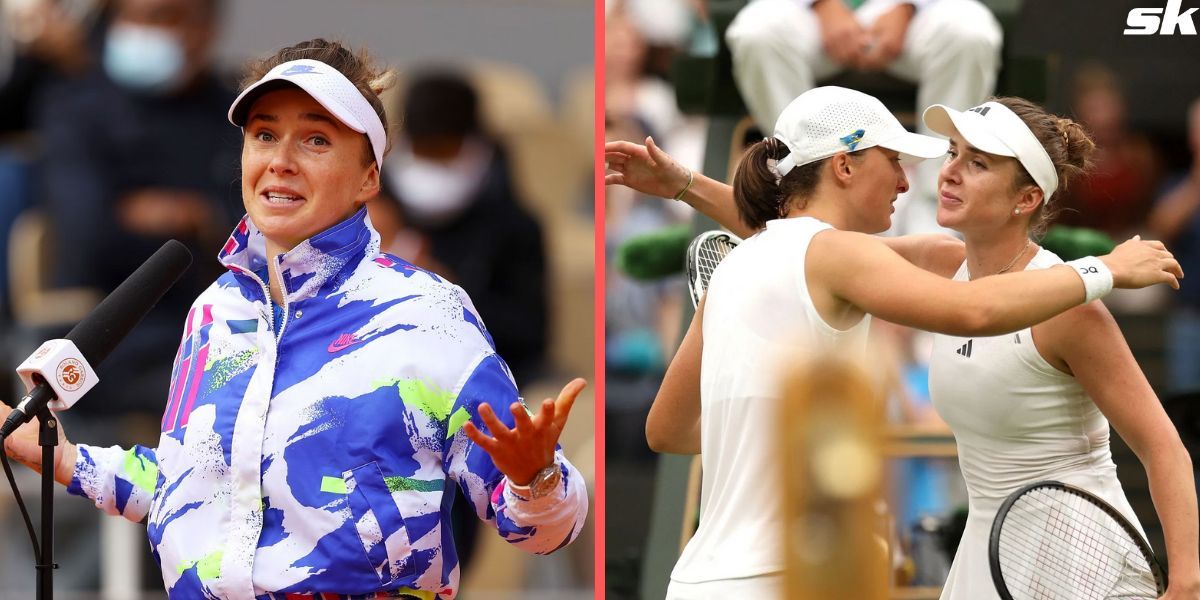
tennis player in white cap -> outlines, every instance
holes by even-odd
[[[772,136],[753,146],[738,167],[732,192],[739,229],[752,234],[716,269],[705,298],[665,376],[647,422],[648,441],[658,452],[701,453],[704,471],[700,525],[675,567],[667,598],[781,597],[783,560],[779,542],[782,493],[774,476],[774,445],[769,438],[779,401],[778,380],[799,349],[812,353],[844,352],[863,354],[870,313],[906,325],[960,335],[993,335],[1026,327],[1103,295],[1113,287],[1140,287],[1157,283],[1177,285],[1178,265],[1156,242],[1129,241],[1103,258],[1088,257],[1068,268],[1052,268],[958,283],[916,267],[870,234],[887,230],[896,195],[908,188],[900,160],[943,156],[948,142],[907,132],[876,98],[849,89],[826,87],[805,92],[784,110]],[[638,190],[659,189],[674,174],[683,198],[696,187],[710,206],[723,206],[720,184],[672,168],[667,156],[630,143],[608,143],[609,183],[629,183]]]
[[[251,67],[247,86],[229,110],[229,121],[243,129],[242,194],[247,213],[218,256],[228,271],[195,301],[183,331],[157,448],[102,448],[62,441],[56,479],[109,513],[147,523],[148,535],[170,599],[272,600],[393,598],[447,600],[459,594],[459,565],[449,525],[454,486],[459,486],[474,512],[509,543],[531,553],[547,554],[570,544],[582,528],[588,505],[585,482],[555,444],[584,381],[574,379],[558,396],[526,411],[505,361],[497,355],[479,315],[464,291],[438,276],[385,253],[363,207],[379,190],[379,167],[387,148],[386,117],[378,95],[389,79],[363,54],[318,38],[285,48]],[[6,451],[26,464],[37,463],[37,427],[25,427],[6,441]]]

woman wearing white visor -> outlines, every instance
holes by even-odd
[[[1131,240],[1103,259],[1085,258],[1078,266],[1097,269],[1089,275],[1067,268],[1018,273],[972,282],[954,282],[916,267],[870,234],[887,230],[896,196],[908,188],[900,158],[943,156],[947,142],[907,132],[876,98],[848,89],[823,86],[800,95],[781,114],[772,137],[752,146],[739,166],[732,188],[673,168],[668,156],[633,144],[609,143],[605,154],[616,173],[608,179],[650,193],[670,189],[708,209],[722,224],[751,235],[717,268],[703,302],[665,376],[646,423],[649,445],[659,452],[701,453],[704,471],[700,525],[674,569],[668,598],[779,597],[783,563],[776,537],[781,525],[781,492],[775,479],[775,445],[763,438],[778,409],[778,380],[798,351],[864,353],[869,314],[922,329],[965,335],[993,335],[1026,327],[1106,293],[1112,286],[1139,287],[1159,282],[1177,285],[1178,265],[1158,244]],[[932,259],[924,242],[956,248],[961,261],[961,242],[924,237],[899,245],[920,263]]]
[[[245,89],[229,110],[229,121],[243,129],[242,194],[247,213],[218,256],[228,271],[195,301],[183,331],[157,448],[101,448],[62,442],[55,478],[109,513],[147,522],[148,535],[170,598],[272,599],[455,598],[460,574],[448,516],[455,485],[503,539],[527,552],[550,553],[573,541],[582,527],[588,502],[583,479],[555,445],[583,380],[568,383],[559,397],[526,412],[507,366],[495,352],[482,321],[462,289],[379,249],[380,242],[362,207],[379,191],[379,167],[388,144],[380,93],[390,77],[344,46],[318,39],[285,48],[251,67]],[[36,428],[25,427],[9,440],[6,451],[28,465],[37,461]]]
[[[936,335],[930,365],[930,394],[936,409],[956,435],[959,463],[969,492],[968,522],[941,597],[945,600],[998,599],[987,562],[990,526],[1003,498],[1026,484],[1048,479],[1073,484],[1103,497],[1134,523],[1138,522],[1123,492],[1109,450],[1109,421],[1146,467],[1150,488],[1164,531],[1171,573],[1166,599],[1200,599],[1200,561],[1197,556],[1197,502],[1191,461],[1175,429],[1131,353],[1117,325],[1102,303],[1090,302],[1029,328],[995,337]],[[947,252],[929,266],[936,273],[962,281],[975,280],[999,273],[1044,270],[1063,263],[1057,256],[1033,243],[1054,216],[1056,193],[1086,168],[1094,145],[1080,125],[1058,117],[1023,99],[999,98],[962,112],[934,104],[923,116],[931,130],[950,137],[950,154],[939,175],[938,224],[963,233],[966,253]]]

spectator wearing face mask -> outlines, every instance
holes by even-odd
[[[59,79],[76,75],[94,63],[98,38],[107,19],[107,0],[62,3],[52,0],[28,0],[24,2],[0,3],[0,143],[7,134],[26,132],[29,128],[31,113],[44,87]]]
[[[219,0],[116,0],[95,64],[84,73],[48,89],[34,121],[44,145],[40,192],[55,237],[56,285],[111,291],[166,240],[175,237],[189,246],[197,259],[181,280],[105,362],[105,377],[91,393],[85,411],[90,415],[117,416],[133,411],[155,415],[161,410],[161,390],[168,386],[172,357],[160,350],[175,343],[192,298],[205,288],[220,268],[210,250],[221,245],[222,232],[235,222],[232,210],[238,204],[237,171],[240,142],[238,132],[211,126],[215,118],[223,114],[235,95],[212,74],[210,53],[220,7]]]
[[[372,218],[383,209],[397,207],[403,226],[390,242],[392,252],[438,272],[465,289],[480,310],[498,351],[505,356],[518,383],[532,381],[543,368],[546,336],[545,257],[540,224],[522,208],[514,189],[507,157],[502,147],[486,133],[480,123],[478,96],[469,83],[458,74],[433,71],[417,75],[404,93],[400,142],[382,171],[386,195],[397,200],[393,206],[377,206]]]
[[[107,20],[108,0],[82,0],[67,2],[56,0],[26,0],[22,2],[0,2],[0,330],[10,325],[7,305],[10,300],[8,261],[9,235],[14,222],[34,201],[35,165],[39,147],[31,133],[34,109],[39,105],[45,90],[65,78],[76,76],[95,62]]]
[[[83,70],[43,86],[31,120],[42,149],[33,190],[49,221],[54,239],[54,284],[63,287],[91,287],[107,294],[170,237],[188,244],[195,259],[187,273],[103,363],[101,381],[63,422],[77,435],[101,445],[151,444],[157,439],[164,392],[169,387],[173,354],[162,349],[176,346],[191,303],[223,269],[214,254],[241,213],[237,171],[242,137],[236,129],[217,127],[236,94],[213,74],[210,52],[216,31],[222,0],[113,0],[100,24],[93,53]],[[99,514],[71,514],[71,507],[60,511],[71,537],[64,547],[62,587],[69,590],[96,590],[99,574]],[[154,568],[144,568],[148,585],[157,585]],[[147,546],[141,562],[151,561]]]

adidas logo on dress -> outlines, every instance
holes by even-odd
[[[956,354],[970,358],[972,350],[973,344],[973,340],[968,340],[968,342],[956,350]]]

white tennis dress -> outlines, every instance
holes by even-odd
[[[774,220],[731,252],[715,272],[708,289],[704,316],[701,380],[701,436],[703,477],[699,529],[686,547],[672,573],[667,599],[751,598],[768,600],[782,596],[780,574],[785,566],[777,536],[782,524],[780,483],[774,434],[780,395],[777,374],[803,357],[801,353],[847,352],[861,357],[865,350],[869,316],[845,331],[833,328],[818,315],[809,295],[804,269],[807,250],[814,235],[832,226],[809,217]]]
[[[1109,423],[1075,378],[1052,367],[1036,349],[1029,327],[1018,332],[992,337],[968,338],[936,334],[932,351],[929,380],[933,405],[955,434],[959,461],[969,497],[968,521],[940,600],[986,600],[999,598],[992,581],[988,560],[988,544],[991,525],[1000,505],[1009,494],[1028,483],[1051,479],[1084,488],[1110,503],[1141,530],[1117,478],[1109,447]],[[1063,260],[1044,248],[1037,253],[1026,270],[1052,267]],[[965,262],[953,279],[966,280],[968,276]]]

